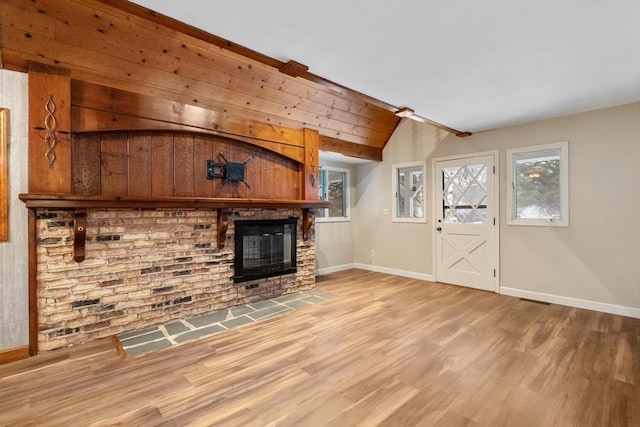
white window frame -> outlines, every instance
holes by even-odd
[[[427,198],[426,165],[426,160],[424,161],[420,161],[396,164],[392,165],[392,210],[392,222],[415,223],[427,223],[427,210],[426,202]],[[398,180],[397,178],[399,169],[409,168],[413,168],[416,167],[422,167],[423,192],[422,209],[423,213],[423,217],[419,218],[411,217],[398,217],[397,210],[398,188]]]
[[[345,181],[344,185],[343,192],[345,211],[346,215],[338,217],[322,217],[318,215],[315,216],[315,222],[346,222],[350,221],[350,193],[351,189],[350,182],[350,170],[342,168],[330,166],[324,166],[320,165],[320,169],[326,171],[327,178],[330,171],[336,172],[345,173]],[[328,188],[328,183],[324,183],[324,188]],[[322,179],[322,174],[319,174],[319,179]],[[327,212],[328,212],[328,208],[322,208]]]
[[[507,150],[507,207],[508,211],[507,220],[507,225],[542,226],[569,227],[569,172],[568,141],[561,142]],[[560,187],[561,209],[561,218],[547,218],[533,219],[529,218],[525,219],[516,217],[516,207],[514,166],[515,155],[528,154],[534,155],[539,152],[541,153],[549,151],[559,151],[560,155]]]

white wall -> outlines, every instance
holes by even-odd
[[[322,161],[321,166],[331,166],[350,170],[350,184],[349,193],[352,221],[336,222],[320,222],[316,217],[315,228],[316,256],[316,271],[320,274],[324,274],[345,269],[352,268],[355,257],[354,253],[355,245],[353,234],[353,202],[355,193],[353,188],[354,178],[354,174],[353,165],[345,164],[336,162]]]
[[[461,139],[425,125],[407,120],[402,122],[385,148],[383,162],[358,166],[356,170],[356,198],[354,229],[356,262],[426,275],[433,274],[431,243],[433,225],[430,217],[427,224],[392,224],[390,216],[382,213],[384,208],[391,209],[391,164],[427,159],[429,214],[432,195],[431,160],[436,157],[493,150],[500,151],[501,292],[640,317],[640,225],[637,218],[640,211],[640,103],[624,106],[485,132]],[[506,226],[505,160],[506,149],[557,142],[569,140],[570,182],[570,228]],[[370,249],[375,249],[376,257],[370,258]]]
[[[8,143],[9,163],[9,242],[0,242],[0,350],[28,345],[28,310],[27,211],[23,203],[18,198],[18,194],[27,192],[28,101],[27,82],[27,74],[4,70],[0,70],[0,107],[9,108],[9,139]]]
[[[427,223],[392,223],[392,165],[426,159],[430,158],[437,145],[450,134],[410,120],[402,120],[383,151],[383,162],[357,165],[355,177],[355,202],[354,233],[356,244],[355,254],[356,262],[361,267],[430,280],[433,272],[431,262],[432,247],[430,231],[432,227],[429,217]],[[431,211],[431,201],[430,164],[426,173],[427,216]],[[373,249],[375,256],[370,256]]]

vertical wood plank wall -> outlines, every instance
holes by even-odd
[[[215,198],[228,197],[262,199],[283,199],[296,200],[301,199],[300,177],[300,165],[295,161],[262,148],[224,137],[177,132],[147,132],[131,131],[125,132],[85,133],[75,134],[73,138],[73,194],[91,196],[166,197],[182,197]],[[244,162],[250,157],[245,166],[245,177],[251,189],[242,182],[227,182],[221,186],[223,179],[207,180],[207,159],[223,163],[220,152],[231,162]]]
[[[319,140],[318,133],[305,128],[303,131],[304,139],[304,161],[302,177],[302,181],[303,199],[308,200],[313,200],[318,199],[318,175],[319,167],[318,150]]]
[[[71,145],[70,141],[71,123],[71,83],[68,70],[36,63],[30,63],[29,78],[29,168],[36,172],[29,173],[29,192],[36,193],[64,193],[69,194],[71,190]],[[55,159],[51,165],[45,156],[48,145],[43,137],[47,134],[47,122],[54,131],[54,136],[60,140],[54,146]],[[53,103],[47,107],[47,100],[50,96]],[[47,119],[48,113],[53,115]]]

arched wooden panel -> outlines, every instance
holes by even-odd
[[[73,194],[86,196],[165,197],[227,198],[231,197],[255,199],[301,199],[301,165],[297,162],[279,154],[255,145],[219,136],[193,133],[158,131],[116,132],[102,132],[78,133],[73,135]],[[225,163],[220,153],[232,162],[243,162],[250,158],[245,165],[245,176],[248,186],[241,182],[225,182],[221,179],[207,180],[207,160]]]

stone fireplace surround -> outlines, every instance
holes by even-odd
[[[313,226],[306,241],[302,239],[302,221],[298,221],[297,240],[297,273],[233,284],[234,240],[234,219],[282,219],[302,215],[301,209],[289,208],[260,209],[256,208],[238,208],[229,211],[229,226],[224,249],[218,249],[216,242],[216,209],[87,209],[86,259],[78,264],[73,259],[73,211],[53,209],[36,209],[38,339],[38,348],[45,351],[73,345],[202,313],[309,289],[315,286],[315,251]]]

